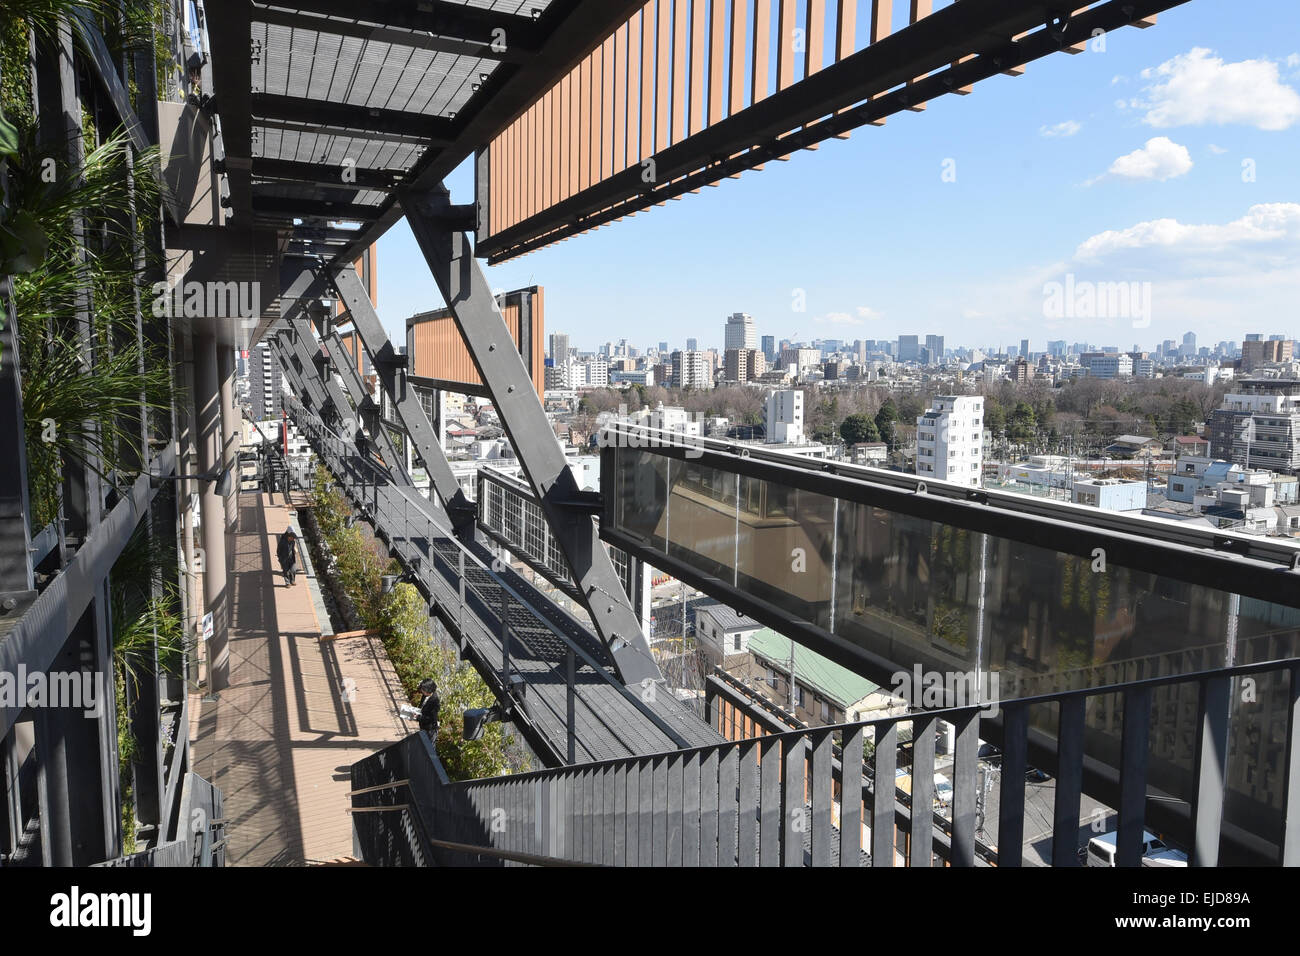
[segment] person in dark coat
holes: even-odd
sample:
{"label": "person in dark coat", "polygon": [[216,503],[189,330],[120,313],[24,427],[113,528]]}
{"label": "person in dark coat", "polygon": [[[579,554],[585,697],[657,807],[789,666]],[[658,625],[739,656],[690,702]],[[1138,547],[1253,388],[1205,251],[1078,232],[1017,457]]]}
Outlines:
{"label": "person in dark coat", "polygon": [[421,705],[418,723],[421,730],[428,734],[431,741],[436,741],[439,725],[439,716],[440,700],[436,683],[431,679],[424,679],[419,686],[419,691],[425,695]]}
{"label": "person in dark coat", "polygon": [[287,583],[293,585],[296,573],[297,551],[297,535],[291,526],[279,539],[277,549],[278,560]]}

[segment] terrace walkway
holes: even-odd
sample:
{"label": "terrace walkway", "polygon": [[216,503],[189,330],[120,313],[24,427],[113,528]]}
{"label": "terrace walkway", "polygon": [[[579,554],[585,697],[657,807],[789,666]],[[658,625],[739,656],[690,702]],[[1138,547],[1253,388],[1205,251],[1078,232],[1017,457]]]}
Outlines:
{"label": "terrace walkway", "polygon": [[241,493],[239,531],[230,536],[232,624],[230,629],[231,683],[214,702],[192,701],[193,769],[224,791],[229,841],[226,850],[227,865],[297,865],[352,855],[349,766],[405,736],[411,729],[395,715],[401,695],[396,676],[377,638],[349,637],[321,639],[322,629],[305,574],[299,574],[294,585],[286,587],[274,558],[275,537],[289,525],[293,513],[280,494]]}

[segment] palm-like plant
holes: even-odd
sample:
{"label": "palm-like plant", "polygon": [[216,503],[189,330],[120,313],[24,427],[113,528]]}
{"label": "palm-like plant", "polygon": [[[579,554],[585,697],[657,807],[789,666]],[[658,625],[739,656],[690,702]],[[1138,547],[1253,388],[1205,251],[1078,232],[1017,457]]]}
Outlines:
{"label": "palm-like plant", "polygon": [[[57,516],[59,477],[64,461],[91,467],[110,480],[128,440],[129,422],[145,408],[164,409],[170,403],[170,370],[135,336],[135,286],[143,284],[130,225],[133,198],[138,209],[154,209],[158,183],[153,171],[155,155],[142,154],[130,165],[126,134],[117,134],[89,152],[78,175],[66,169],[51,178],[40,174],[47,161],[30,142],[22,152],[27,158],[11,177],[11,200],[51,241],[40,266],[15,276],[14,295],[18,317],[34,525],[42,527]],[[88,237],[72,228],[82,210],[95,210],[97,226]],[[93,316],[85,326],[78,326],[77,315]]]}

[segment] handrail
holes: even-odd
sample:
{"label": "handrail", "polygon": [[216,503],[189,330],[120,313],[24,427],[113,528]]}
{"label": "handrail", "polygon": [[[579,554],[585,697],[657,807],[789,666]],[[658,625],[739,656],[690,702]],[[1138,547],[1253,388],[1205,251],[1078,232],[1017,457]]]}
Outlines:
{"label": "handrail", "polygon": [[[531,613],[538,623],[566,645],[594,672],[599,675],[662,732],[684,749],[690,748],[690,741],[645,703],[642,699],[616,680],[583,648],[541,614],[531,603],[496,572],[486,565],[448,529],[439,524],[425,506],[426,502],[417,495],[408,494],[407,488],[391,482],[387,486],[414,506],[432,528],[438,529],[443,537],[465,555],[466,559],[488,575],[520,605]],[[306,431],[316,429],[346,447],[340,436],[322,422],[309,420]],[[465,582],[489,611],[494,603],[466,577]],[[367,459],[360,459],[360,463],[391,479],[391,475]],[[345,458],[341,461],[345,468],[355,468],[356,459]],[[553,671],[558,670],[558,665],[551,665]]]}
{"label": "handrail", "polygon": [[[1185,674],[1140,679],[1129,683],[1066,690],[1017,699],[930,710],[917,710],[898,715],[881,717],[858,722],[819,726],[767,734],[760,738],[745,738],[749,740],[779,741],[796,740],[807,735],[869,729],[920,719],[928,721],[941,720],[950,723],[988,709],[991,705],[1020,708],[1078,697],[1088,697],[1182,683],[1194,683],[1213,678],[1229,678],[1289,668],[1300,681],[1300,656]],[[738,745],[745,741],[727,741],[682,749],[628,757],[610,758],[581,765],[585,769],[600,769],[630,762],[672,757],[687,757]],[[567,772],[565,767],[512,774],[507,779],[511,781],[546,779]],[[453,787],[471,787],[503,782],[495,777],[482,780],[452,782]]]}

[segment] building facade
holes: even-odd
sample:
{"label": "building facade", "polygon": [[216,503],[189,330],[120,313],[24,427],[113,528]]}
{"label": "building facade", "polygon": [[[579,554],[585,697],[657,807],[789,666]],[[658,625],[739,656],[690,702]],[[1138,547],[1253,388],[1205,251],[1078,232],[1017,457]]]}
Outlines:
{"label": "building facade", "polygon": [[917,444],[916,473],[923,477],[947,481],[971,487],[980,487],[982,483],[983,396],[936,396],[933,407],[917,418]]}

